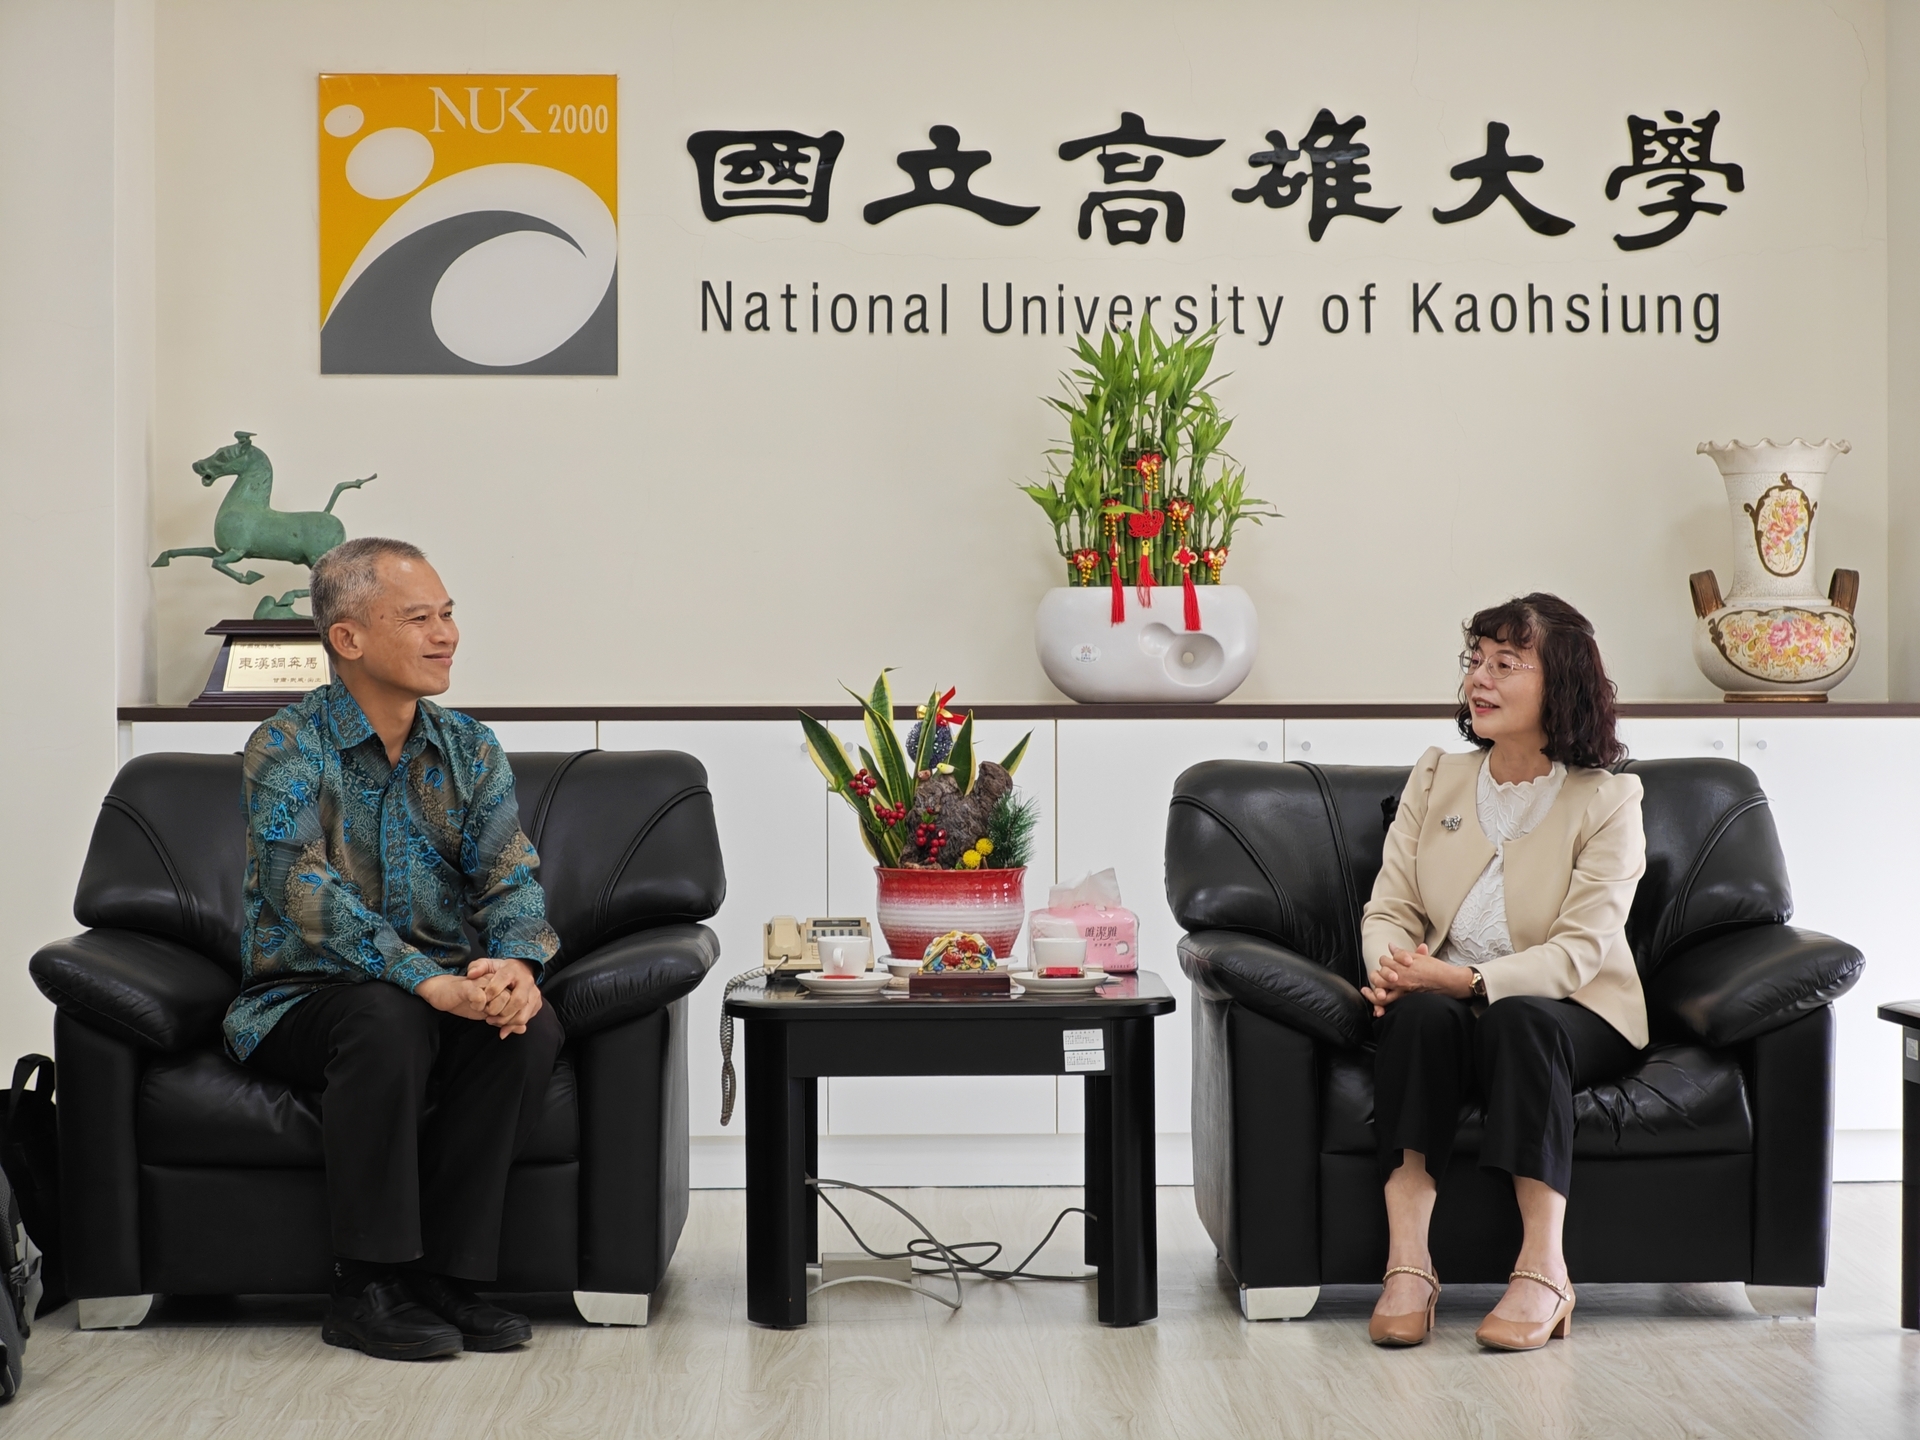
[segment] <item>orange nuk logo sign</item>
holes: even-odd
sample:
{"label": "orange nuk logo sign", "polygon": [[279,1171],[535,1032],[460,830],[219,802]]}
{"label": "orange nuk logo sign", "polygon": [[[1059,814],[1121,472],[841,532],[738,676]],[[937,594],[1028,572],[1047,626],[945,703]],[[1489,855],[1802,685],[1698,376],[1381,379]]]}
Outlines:
{"label": "orange nuk logo sign", "polygon": [[325,374],[453,374],[508,373],[607,375],[617,374],[617,77],[609,75],[330,75],[318,83],[321,351]]}

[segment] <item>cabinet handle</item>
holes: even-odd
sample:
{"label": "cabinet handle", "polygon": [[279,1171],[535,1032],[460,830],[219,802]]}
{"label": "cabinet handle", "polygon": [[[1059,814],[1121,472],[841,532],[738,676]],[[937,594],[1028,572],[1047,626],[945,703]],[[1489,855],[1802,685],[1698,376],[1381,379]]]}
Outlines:
{"label": "cabinet handle", "polygon": [[1725,747],[1724,740],[1716,739],[1711,742],[1711,748],[1716,751],[1723,751]]}
{"label": "cabinet handle", "polygon": [[1303,754],[1311,752],[1312,746],[1310,741],[1304,740],[1300,742],[1300,749]]}
{"label": "cabinet handle", "polygon": [[1269,748],[1269,741],[1262,740],[1257,743],[1257,749],[1262,752],[1266,752]]}
{"label": "cabinet handle", "polygon": [[1768,747],[1768,742],[1764,738],[1754,741],[1755,749],[1759,751],[1765,751]]}

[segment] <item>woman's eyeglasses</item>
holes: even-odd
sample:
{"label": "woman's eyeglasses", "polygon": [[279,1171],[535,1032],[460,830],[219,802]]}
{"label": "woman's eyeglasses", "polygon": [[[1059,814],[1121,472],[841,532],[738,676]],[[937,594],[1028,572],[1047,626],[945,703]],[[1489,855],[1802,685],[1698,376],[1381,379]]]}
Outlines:
{"label": "woman's eyeglasses", "polygon": [[1506,681],[1516,672],[1537,670],[1537,666],[1520,662],[1504,655],[1497,654],[1484,657],[1473,651],[1462,651],[1458,658],[1463,676],[1470,677],[1484,666],[1490,677],[1496,684]]}

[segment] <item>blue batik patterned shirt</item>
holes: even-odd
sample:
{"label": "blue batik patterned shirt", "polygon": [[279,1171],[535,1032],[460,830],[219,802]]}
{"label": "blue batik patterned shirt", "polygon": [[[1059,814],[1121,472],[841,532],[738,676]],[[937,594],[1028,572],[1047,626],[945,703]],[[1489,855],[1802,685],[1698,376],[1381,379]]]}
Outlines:
{"label": "blue batik patterned shirt", "polygon": [[228,1045],[242,1061],[289,1008],[322,985],[384,980],[410,991],[433,976],[462,973],[479,956],[523,959],[539,977],[559,947],[536,876],[539,858],[519,823],[513,776],[500,744],[487,725],[423,700],[397,764],[389,764],[384,744],[346,687],[334,682],[283,710],[254,731],[244,755],[243,789],[248,828],[242,989],[224,1019]]}

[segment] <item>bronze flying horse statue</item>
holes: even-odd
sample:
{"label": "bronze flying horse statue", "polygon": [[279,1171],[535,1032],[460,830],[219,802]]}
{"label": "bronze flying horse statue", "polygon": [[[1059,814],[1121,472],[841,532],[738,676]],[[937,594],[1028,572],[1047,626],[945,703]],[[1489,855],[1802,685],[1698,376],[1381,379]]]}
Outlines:
{"label": "bronze flying horse statue", "polygon": [[[378,473],[337,484],[323,511],[283,512],[271,508],[273,469],[267,454],[251,444],[254,432],[235,432],[235,442],[192,464],[205,487],[226,476],[237,477],[215,514],[214,545],[166,550],[153,562],[154,568],[168,566],[174,557],[209,557],[215,569],[246,586],[264,578],[252,569],[243,574],[232,568],[235,562],[250,559],[275,560],[309,566],[345,539],[344,525],[331,511],[342,491],[357,488],[376,478]],[[292,602],[311,593],[306,589],[293,589],[278,597],[264,596],[255,611],[255,619],[305,619],[292,609]]]}

